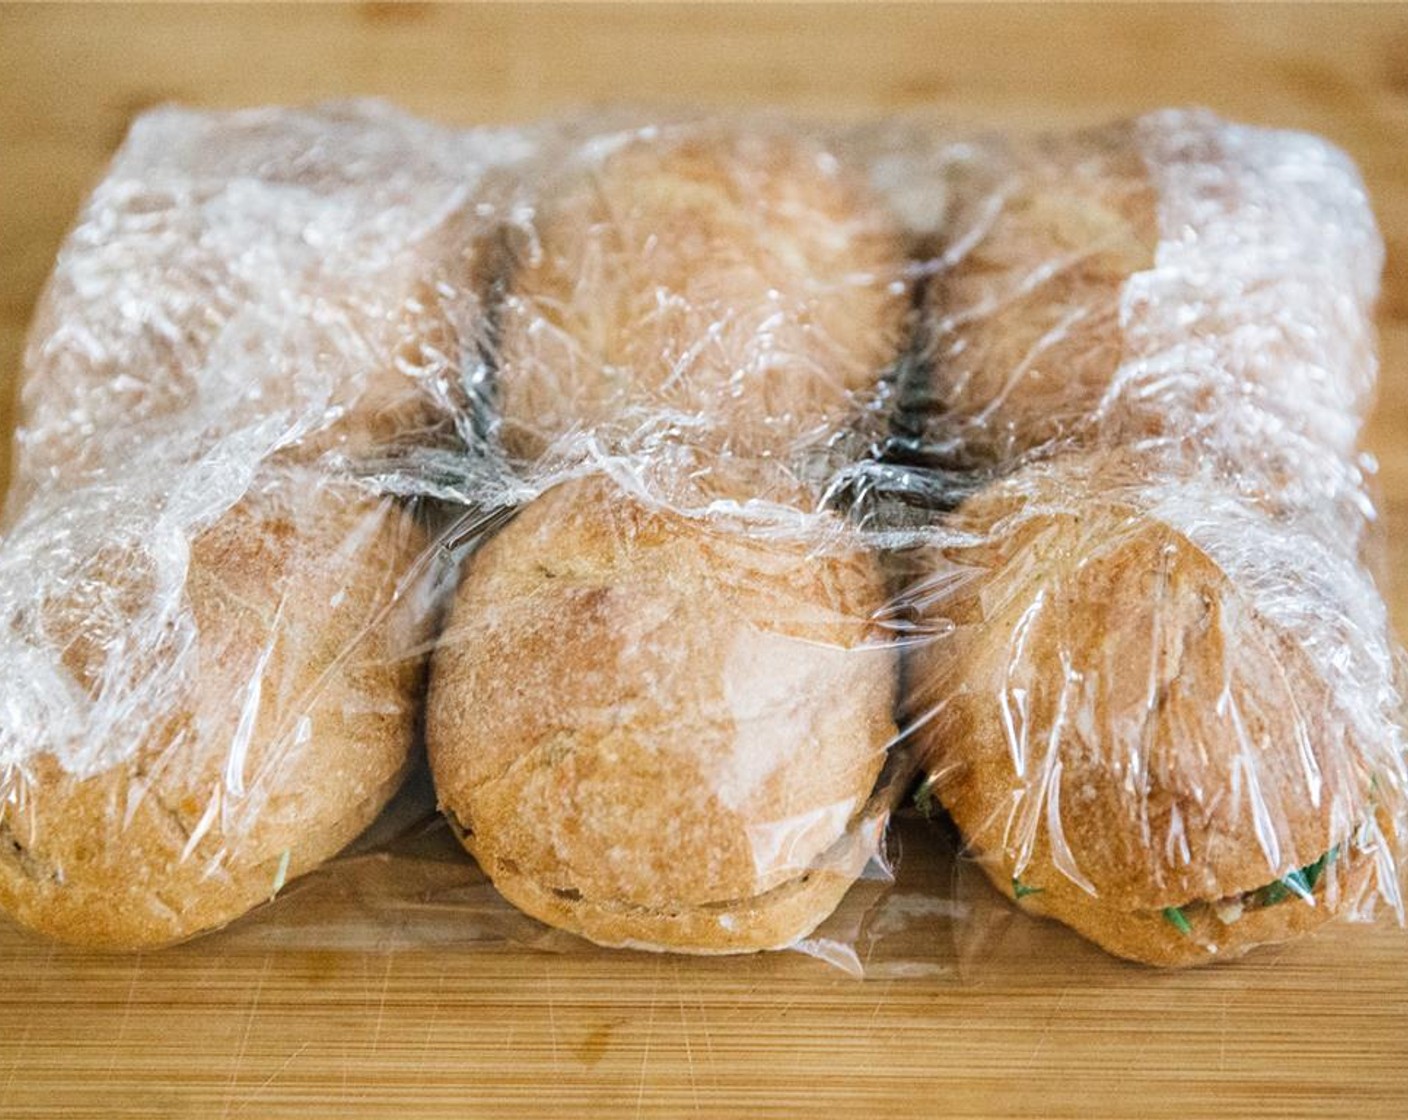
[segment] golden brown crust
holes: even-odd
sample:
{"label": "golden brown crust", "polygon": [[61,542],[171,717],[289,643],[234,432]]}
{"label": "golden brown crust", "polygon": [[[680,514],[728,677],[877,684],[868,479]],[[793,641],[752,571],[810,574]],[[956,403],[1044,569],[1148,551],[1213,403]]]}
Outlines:
{"label": "golden brown crust", "polygon": [[1001,210],[981,227],[984,231],[954,267],[928,288],[928,318],[936,325],[932,357],[938,367],[934,405],[958,431],[969,453],[994,463],[1079,433],[1090,422],[1125,353],[1120,320],[1120,295],[1130,274],[1152,266],[1159,236],[1156,197],[1129,124],[1023,146],[1014,153],[1004,182],[983,187],[1002,198]]}
{"label": "golden brown crust", "polygon": [[750,460],[794,452],[799,444],[828,440],[874,395],[880,371],[896,354],[906,308],[900,239],[888,215],[827,153],[793,137],[687,130],[628,141],[595,164],[573,167],[548,191],[537,220],[534,244],[523,249],[503,309],[498,382],[505,444],[514,455],[531,459],[572,428],[583,428],[612,444],[641,446],[661,438]]}
{"label": "golden brown crust", "polygon": [[[886,597],[879,565],[836,517],[798,513],[815,505],[811,457],[828,448],[878,392],[884,365],[895,356],[907,307],[900,240],[885,213],[826,153],[792,137],[686,129],[625,139],[608,154],[569,169],[545,192],[532,245],[522,247],[499,318],[498,391],[505,448],[531,461],[576,430],[611,452],[640,452],[636,495],[601,477],[579,478],[550,489],[468,562],[433,668],[427,732],[438,795],[490,877],[530,914],[604,942],[713,953],[773,947],[801,936],[826,914],[861,868],[818,868],[827,853],[852,846],[895,728],[896,655],[872,617]],[[734,520],[704,509],[715,499],[779,502],[779,523]]]}
{"label": "golden brown crust", "polygon": [[[1227,341],[1240,325],[1226,290],[1191,308],[1186,339],[1205,341],[1228,368],[1171,372],[1152,362],[1138,385],[1119,380],[1148,355],[1128,322],[1127,284],[1161,255],[1161,200],[1135,123],[1016,148],[1010,155],[998,210],[929,293],[935,360],[935,423],[985,466],[1018,471],[969,497],[943,532],[944,545],[912,559],[913,598],[928,629],[953,631],[906,657],[907,719],[916,723],[933,788],[996,885],[1010,897],[1020,879],[1022,906],[1056,917],[1117,954],[1158,964],[1194,963],[1311,928],[1343,905],[1266,907],[1224,926],[1207,903],[1258,889],[1344,844],[1374,812],[1375,745],[1319,644],[1356,639],[1354,586],[1297,566],[1326,560],[1292,555],[1293,473],[1317,461],[1305,440],[1270,447],[1264,432],[1297,428],[1291,403],[1286,424],[1266,420],[1258,392],[1283,402],[1286,377],[1303,376],[1294,330],[1258,335],[1256,363]],[[1235,168],[1220,176],[1217,216],[1236,211]],[[1164,908],[1187,908],[1193,928],[1187,936],[1163,917]],[[1181,341],[1179,320],[1152,318],[1169,348]],[[1181,229],[1185,270],[1197,263],[1196,232]],[[1363,855],[1345,859],[1356,882],[1373,877]],[[1208,424],[1222,424],[1226,439],[1209,438]]]}
{"label": "golden brown crust", "polygon": [[756,897],[799,878],[850,829],[870,796],[894,730],[895,652],[873,617],[886,595],[874,555],[861,549],[838,519],[820,515],[804,534],[767,536],[764,528],[651,508],[599,476],[559,485],[532,504],[470,560],[434,659],[427,733],[441,805],[458,820],[490,875],[507,871],[524,897],[554,890],[576,892],[586,907],[677,913]]}
{"label": "golden brown crust", "polygon": [[459,832],[463,844],[489,874],[497,889],[514,905],[535,918],[607,947],[703,955],[732,954],[785,948],[808,936],[833,912],[878,848],[879,830],[891,807],[884,794],[875,796],[862,819],[854,821],[832,847],[816,858],[812,867],[760,894],[701,905],[660,908],[634,905],[610,899],[588,899],[573,889],[549,886],[522,874],[512,862],[500,860],[479,845],[472,834]]}
{"label": "golden brown crust", "polygon": [[[105,531],[105,543],[66,572],[63,551],[44,572],[45,595],[12,621],[36,656],[30,697],[55,719],[11,747],[0,783],[0,906],[37,930],[77,943],[132,948],[179,940],[230,921],[352,840],[394,792],[415,748],[432,611],[415,567],[428,542],[409,514],[354,484],[341,470],[443,435],[456,388],[460,349],[479,328],[473,215],[459,204],[459,179],[401,125],[385,128],[360,108],[145,123],[94,201],[68,243],[37,310],[27,353],[16,497]],[[292,231],[303,206],[346,237],[314,248]],[[140,192],[112,184],[142,181]]]}
{"label": "golden brown crust", "polygon": [[[87,945],[129,948],[169,943],[224,924],[273,894],[277,883],[311,869],[353,839],[393,793],[411,757],[422,679],[428,608],[407,572],[410,559],[424,548],[424,534],[396,505],[311,471],[292,468],[271,475],[193,540],[182,599],[195,649],[181,657],[162,644],[138,654],[110,643],[94,624],[117,636],[129,605],[151,601],[147,567],[119,550],[99,556],[72,591],[43,605],[47,627],[88,704],[103,690],[161,705],[138,714],[139,743],[107,742],[98,729],[85,729],[93,745],[122,757],[91,760],[92,776],[82,777],[46,753],[9,772],[0,822],[0,905],[26,925],[60,939]],[[142,694],[141,681],[178,663],[186,670],[157,696]],[[105,597],[115,610],[96,609],[94,595]]]}
{"label": "golden brown crust", "polygon": [[[1373,812],[1373,754],[1356,738],[1319,666],[1256,607],[1266,581],[1244,570],[1233,576],[1186,535],[1151,511],[1098,457],[1070,456],[1025,469],[966,503],[952,526],[972,541],[918,560],[932,586],[946,589],[928,598],[928,626],[955,624],[952,636],[910,653],[907,721],[919,724],[918,742],[939,798],[999,889],[1010,895],[1020,879],[1024,907],[1062,920],[1114,953],[1153,964],[1186,964],[1235,955],[1261,941],[1285,939],[1354,906],[1374,871],[1366,856],[1350,855],[1344,890],[1333,905],[1268,907],[1224,925],[1203,903],[1255,890],[1341,846]],[[1182,934],[1163,916],[1164,907],[1184,907],[1194,929]],[[1238,526],[1227,525],[1220,536],[1233,540]],[[1209,503],[1202,528],[1218,514]]]}
{"label": "golden brown crust", "polygon": [[1254,573],[1236,579],[1182,532],[1165,521],[1085,456],[1030,466],[964,505],[953,527],[973,540],[918,561],[931,582],[948,576],[948,591],[928,599],[929,625],[954,623],[953,636],[912,651],[908,706],[940,798],[973,848],[1001,861],[1005,875],[1044,889],[1047,904],[1084,899],[1083,881],[1110,910],[1151,910],[1248,891],[1312,861],[1348,836],[1370,814],[1371,754],[1354,738],[1324,677],[1305,651],[1258,610]]}

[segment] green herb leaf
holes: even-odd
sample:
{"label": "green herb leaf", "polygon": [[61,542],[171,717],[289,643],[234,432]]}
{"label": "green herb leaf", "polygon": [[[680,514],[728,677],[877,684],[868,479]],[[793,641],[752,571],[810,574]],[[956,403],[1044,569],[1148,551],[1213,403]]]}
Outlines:
{"label": "green herb leaf", "polygon": [[1014,898],[1019,900],[1027,896],[1039,894],[1044,892],[1044,888],[1034,887],[1023,884],[1018,878],[1012,877],[1012,887]]}
{"label": "green herb leaf", "polygon": [[1265,907],[1279,903],[1291,894],[1292,889],[1285,880],[1277,880],[1255,891],[1252,896],[1252,900],[1256,905]]}
{"label": "green herb leaf", "polygon": [[914,803],[917,809],[927,818],[932,819],[936,814],[937,806],[933,791],[937,780],[935,775],[930,774],[926,776],[917,789],[914,796]]}
{"label": "green herb leaf", "polygon": [[1329,850],[1318,860],[1302,869],[1301,873],[1307,886],[1307,890],[1313,890],[1325,871],[1335,860],[1338,854],[1338,844]]}
{"label": "green herb leaf", "polygon": [[1321,858],[1310,864],[1291,872],[1282,878],[1252,892],[1247,896],[1253,905],[1263,907],[1274,905],[1287,899],[1292,893],[1302,898],[1311,894],[1328,866],[1338,857],[1338,845],[1325,853]]}
{"label": "green herb leaf", "polygon": [[1162,910],[1163,917],[1181,933],[1186,936],[1192,934],[1192,928],[1182,910],[1178,907],[1167,907]]}

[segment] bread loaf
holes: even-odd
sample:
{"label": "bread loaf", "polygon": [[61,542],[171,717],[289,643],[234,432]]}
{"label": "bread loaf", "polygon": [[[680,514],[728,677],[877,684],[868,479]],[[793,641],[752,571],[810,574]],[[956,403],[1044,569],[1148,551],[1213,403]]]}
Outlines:
{"label": "bread loaf", "polygon": [[42,933],[80,944],[126,948],[168,943],[223,924],[276,894],[283,884],[333,855],[369,823],[396,788],[411,759],[424,668],[413,652],[427,639],[428,603],[405,583],[425,536],[397,506],[315,471],[290,467],[259,479],[241,501],[192,538],[175,603],[158,584],[173,577],[142,541],[105,546],[72,573],[59,592],[35,605],[24,632],[58,654],[53,685],[66,685],[65,708],[43,739],[54,747],[7,766],[0,832],[0,907]]}
{"label": "bread loaf", "polygon": [[1338,913],[1363,911],[1376,892],[1392,902],[1396,816],[1403,786],[1393,656],[1383,604],[1358,559],[1367,501],[1353,447],[1373,378],[1370,303],[1380,256],[1361,187],[1344,157],[1308,137],[1227,126],[1205,115],[1173,113],[1012,153],[1000,210],[933,290],[935,426],[968,448],[995,480],[977,491],[912,559],[910,600],[935,641],[911,646],[906,705],[930,774],[925,790],[945,806],[996,885],[1026,908],[1059,918],[1113,952],[1154,964],[1193,964],[1301,932]]}
{"label": "bread loaf", "polygon": [[[1151,482],[1138,459],[1077,453],[1029,465],[965,502],[950,525],[951,543],[915,561],[930,595],[927,624],[952,629],[941,639],[912,647],[906,671],[908,718],[917,724],[934,795],[945,807],[998,889],[1034,912],[1056,916],[1114,952],[1154,964],[1189,964],[1297,933],[1363,903],[1377,848],[1376,791],[1397,781],[1377,707],[1391,661],[1380,616],[1356,614],[1367,591],[1351,561],[1266,523],[1257,512],[1196,482]],[[1316,867],[1307,905],[1274,883]],[[1338,654],[1347,664],[1329,672],[1324,658]]]}
{"label": "bread loaf", "polygon": [[828,915],[864,862],[849,839],[865,814],[894,730],[896,652],[873,614],[886,595],[876,561],[836,518],[818,514],[819,525],[776,530],[651,508],[598,475],[555,486],[471,558],[437,651],[428,720],[430,755],[443,806],[496,887],[529,912],[602,942],[716,951],[782,946]]}
{"label": "bread loaf", "polygon": [[41,303],[27,350],[17,474],[0,561],[0,653],[7,693],[0,720],[0,906],[33,929],[82,944],[137,948],[181,939],[231,921],[346,845],[390,797],[413,756],[432,615],[427,596],[426,537],[413,515],[354,477],[409,444],[448,439],[462,341],[477,316],[465,205],[469,174],[450,135],[365,105],[297,113],[258,111],[211,116],[163,110],[141,119],[68,240]]}
{"label": "bread loaf", "polygon": [[498,383],[503,443],[529,474],[554,483],[467,564],[433,666],[428,738],[439,800],[496,886],[530,914],[603,943],[704,953],[776,948],[806,935],[828,914],[874,852],[884,811],[871,798],[894,731],[895,656],[881,620],[887,592],[877,561],[840,517],[816,508],[845,432],[880,401],[882,372],[897,350],[906,308],[900,241],[878,206],[826,151],[786,137],[690,129],[628,138],[585,167],[570,167],[542,201],[532,249],[509,280],[500,319]]}

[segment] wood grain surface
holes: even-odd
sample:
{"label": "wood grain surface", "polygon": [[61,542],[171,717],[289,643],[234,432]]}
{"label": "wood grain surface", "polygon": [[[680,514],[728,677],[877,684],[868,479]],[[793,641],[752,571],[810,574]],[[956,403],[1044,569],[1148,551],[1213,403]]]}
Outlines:
{"label": "wood grain surface", "polygon": [[[0,924],[0,1116],[432,1117],[578,1115],[1201,1117],[1408,1116],[1408,935],[1391,927],[1348,927],[1235,964],[1186,974],[1159,974],[1109,961],[1056,927],[1008,923],[1005,948],[967,980],[942,967],[861,982],[798,954],[716,961],[513,948],[409,947],[413,934],[349,936],[370,919],[351,900],[326,898],[327,946],[264,936],[279,923],[262,915],[190,946],[136,956],[91,955],[45,945]],[[932,104],[959,118],[1022,128],[1086,123],[1166,104],[1201,102],[1237,119],[1318,130],[1348,149],[1365,171],[1390,249],[1382,316],[1383,386],[1368,444],[1379,458],[1390,545],[1390,592],[1399,629],[1408,623],[1408,7],[1396,7],[685,7],[442,7],[378,4],[343,7],[0,7],[0,425],[8,432],[23,330],[63,232],[135,113],[165,100],[220,107],[373,93],[445,121],[521,120],[554,108],[608,100],[779,103],[848,116]]]}

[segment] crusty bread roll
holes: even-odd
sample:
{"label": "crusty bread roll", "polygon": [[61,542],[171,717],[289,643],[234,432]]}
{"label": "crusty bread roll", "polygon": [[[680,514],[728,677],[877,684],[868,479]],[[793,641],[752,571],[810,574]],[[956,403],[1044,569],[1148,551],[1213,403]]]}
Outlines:
{"label": "crusty bread roll", "polygon": [[0,553],[0,664],[6,665],[7,697],[0,719],[0,906],[38,931],[81,944],[136,948],[178,940],[229,922],[350,842],[388,800],[413,757],[432,614],[422,561],[428,540],[411,513],[352,477],[380,469],[405,445],[445,440],[462,346],[477,317],[462,154],[445,133],[368,106],[298,112],[260,111],[211,116],[164,110],[141,120],[65,245],[30,332],[10,529]]}
{"label": "crusty bread roll", "polygon": [[588,433],[615,446],[641,449],[665,440],[748,460],[757,474],[762,456],[795,456],[801,447],[831,440],[877,392],[878,372],[896,356],[906,296],[898,231],[888,215],[831,153],[793,137],[765,132],[685,129],[628,137],[603,157],[591,147],[544,189],[531,243],[520,247],[502,307],[497,381],[504,444],[514,455],[531,460],[571,433]]}
{"label": "crusty bread roll", "polygon": [[831,909],[860,869],[848,839],[865,812],[894,730],[896,655],[872,613],[886,593],[876,560],[829,514],[803,532],[685,515],[644,504],[602,476],[563,483],[535,501],[470,560],[436,654],[428,719],[430,757],[442,803],[478,860],[504,894],[533,914],[608,944],[639,944],[707,952],[781,946],[810,931]]}
{"label": "crusty bread roll", "polygon": [[[1187,964],[1289,936],[1361,903],[1370,871],[1376,785],[1392,776],[1372,714],[1372,683],[1358,678],[1384,672],[1388,648],[1339,654],[1354,665],[1336,676],[1303,641],[1307,613],[1327,646],[1364,641],[1364,625],[1339,600],[1358,578],[1350,564],[1197,481],[1141,485],[1139,461],[1079,454],[1030,465],[967,501],[950,524],[954,542],[917,561],[923,577],[911,593],[929,600],[929,623],[953,628],[943,639],[912,648],[906,666],[908,717],[921,726],[932,795],[944,805],[997,887],[1032,911],[1058,917],[1114,953],[1156,964]],[[1313,907],[1272,884],[1316,865]],[[1321,858],[1332,852],[1343,861],[1327,869]]]}
{"label": "crusty bread roll", "polygon": [[532,473],[606,452],[630,482],[582,472],[548,489],[467,564],[433,668],[428,740],[439,800],[496,886],[529,914],[602,943],[701,953],[781,947],[809,933],[833,908],[875,850],[884,809],[871,799],[894,729],[896,658],[877,619],[888,595],[877,561],[836,515],[814,512],[841,438],[881,396],[881,376],[897,350],[907,308],[899,240],[880,208],[824,151],[793,138],[692,129],[624,138],[604,155],[593,146],[544,197],[531,249],[522,252],[498,321],[498,395],[504,445]]}
{"label": "crusty bread roll", "polygon": [[59,593],[37,605],[27,631],[53,644],[73,690],[62,718],[79,734],[81,749],[59,739],[66,727],[48,729],[56,749],[7,767],[0,809],[0,908],[47,935],[84,945],[129,948],[164,944],[225,923],[276,893],[283,884],[336,853],[370,822],[398,785],[411,757],[424,670],[413,651],[428,638],[429,607],[407,576],[425,541],[423,532],[397,506],[313,470],[291,468],[263,477],[234,507],[192,538],[177,604],[168,604],[165,625],[143,613],[162,608],[161,573],[141,545],[106,547],[70,576]]}
{"label": "crusty bread roll", "polygon": [[1012,152],[999,209],[933,290],[934,424],[998,478],[965,501],[915,561],[908,598],[936,640],[908,651],[906,711],[930,775],[927,787],[949,812],[996,885],[1029,909],[1059,918],[1114,953],[1159,965],[1193,964],[1301,932],[1338,913],[1359,911],[1376,890],[1395,898],[1392,804],[1402,791],[1393,660],[1383,604],[1357,558],[1367,500],[1352,448],[1373,381],[1370,305],[1379,253],[1354,170],[1336,151],[1307,137],[1233,128],[1204,115],[1174,113]]}

